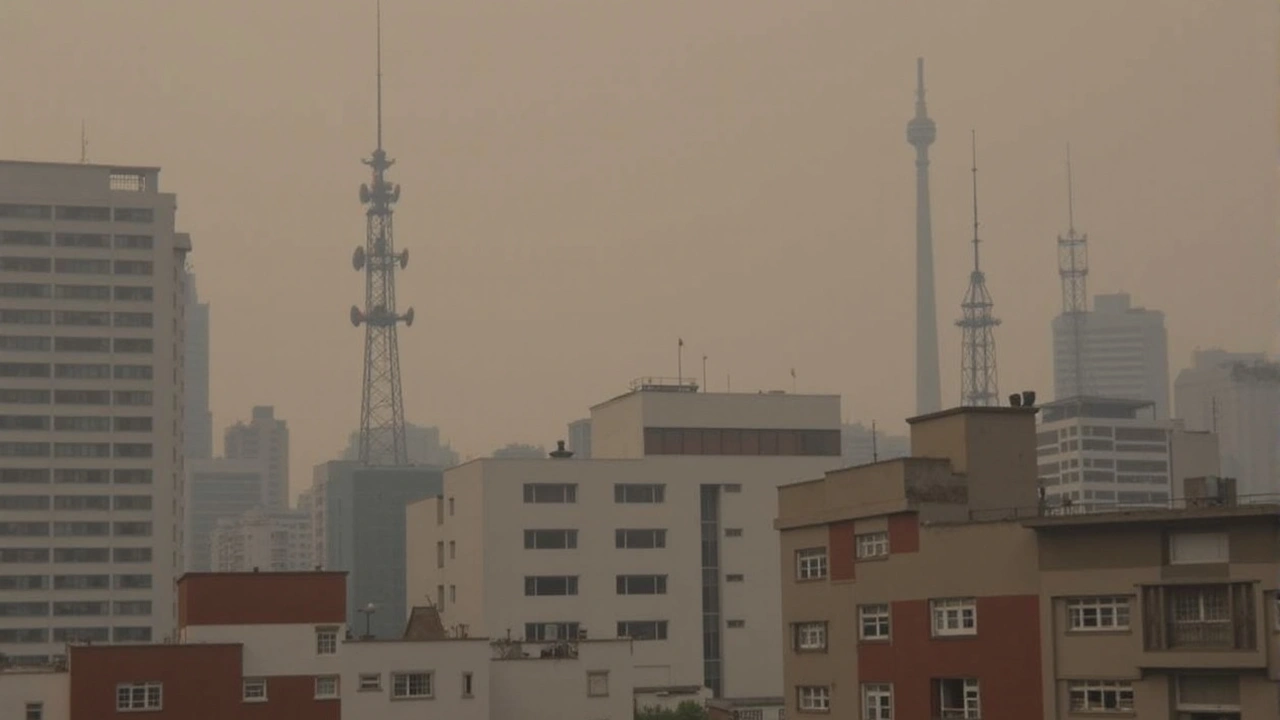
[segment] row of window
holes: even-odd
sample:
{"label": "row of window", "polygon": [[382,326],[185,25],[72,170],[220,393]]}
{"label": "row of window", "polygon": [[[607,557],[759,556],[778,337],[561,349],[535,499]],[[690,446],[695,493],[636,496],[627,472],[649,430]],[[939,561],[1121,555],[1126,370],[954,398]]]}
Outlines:
{"label": "row of window", "polygon": [[[65,627],[43,628],[0,629],[0,643],[19,644],[30,644],[72,642],[150,642],[152,638],[152,628],[147,626],[118,626],[113,628],[105,627]],[[109,609],[107,603],[54,603],[63,606],[64,612],[54,612],[56,616],[103,616],[109,614],[104,610]],[[146,612],[117,613],[133,616],[150,614],[149,602]]]}
{"label": "row of window", "polygon": [[154,315],[150,312],[123,312],[72,310],[14,309],[2,309],[0,313],[0,324],[29,325],[48,325],[90,327],[116,327],[149,328],[154,326]]}
{"label": "row of window", "polygon": [[[0,591],[26,591],[56,589],[110,589],[110,576],[105,574],[87,575],[56,575],[32,574],[30,575],[0,575]],[[146,550],[145,558],[140,560],[138,554],[120,555],[130,559],[121,562],[140,562],[149,560],[151,556],[150,548],[135,548],[131,550]],[[149,614],[149,602],[147,613],[126,613],[129,614]],[[128,550],[126,547],[117,550]],[[118,609],[116,614],[122,614]],[[54,615],[60,614],[55,610]]]}
{"label": "row of window", "polygon": [[69,233],[63,232],[53,233],[42,231],[0,230],[0,246],[19,247],[64,247],[108,249],[112,247],[124,250],[151,250],[154,246],[154,238],[149,235],[93,233]]}
{"label": "row of window", "polygon": [[[540,530],[524,530],[524,549],[577,549],[579,531],[575,529],[540,529]],[[667,529],[616,529],[615,534],[615,549],[658,549],[666,547]],[[442,549],[443,544],[439,543],[438,551]]]}
{"label": "row of window", "polygon": [[[1067,683],[1069,710],[1074,713],[1132,713],[1134,709],[1134,697],[1132,684],[1128,682],[1100,680],[1078,680]],[[979,680],[972,678],[934,679],[931,695],[933,717],[955,720],[978,720],[981,716],[981,697]],[[865,683],[860,686],[862,720],[894,720],[894,693],[892,683]],[[827,686],[801,686],[796,689],[797,708],[803,712],[830,712],[831,688]]]}
{"label": "row of window", "polygon": [[24,204],[4,203],[0,205],[0,218],[7,218],[31,220],[50,220],[54,219],[72,221],[109,222],[154,223],[154,208],[62,205]]}
{"label": "row of window", "polygon": [[660,428],[646,427],[644,431],[644,451],[646,455],[678,454],[683,455],[811,456],[837,456],[841,454],[839,430],[740,429],[682,428]]}
{"label": "row of window", "polygon": [[141,354],[152,353],[154,349],[154,341],[150,338],[134,338],[84,337],[33,335],[0,335],[0,350],[16,352],[67,352]]}
{"label": "row of window", "polygon": [[99,258],[60,258],[12,256],[0,257],[0,271],[71,274],[122,275],[143,275],[148,276],[154,274],[154,262],[147,260],[115,260]]}
{"label": "row of window", "polygon": [[150,562],[152,558],[152,550],[148,547],[118,547],[114,548],[98,547],[36,548],[0,548],[0,564],[48,564],[52,558],[52,563],[105,563]]}
{"label": "row of window", "polygon": [[149,443],[74,443],[22,442],[0,442],[0,457],[47,457],[70,458],[149,458],[153,456],[153,446]]}
{"label": "row of window", "polygon": [[[65,578],[68,582],[61,584],[55,583],[55,589],[99,590],[114,589],[150,589],[152,585],[152,576],[148,574],[113,575],[55,576],[55,578]],[[12,602],[0,602],[0,617],[45,617],[51,615],[51,603],[47,601],[14,601]]]}
{"label": "row of window", "polygon": [[109,469],[25,468],[0,467],[0,484],[46,484],[52,482],[58,484],[108,484],[114,480],[114,484],[152,484],[153,473],[151,469]]}
{"label": "row of window", "polygon": [[[825,579],[828,575],[829,569],[828,553],[826,548],[807,548],[795,552],[795,579],[804,581]],[[855,557],[859,560],[868,560],[888,557],[890,553],[889,534],[885,531],[855,534]]]}
{"label": "row of window", "polygon": [[15,388],[0,388],[0,404],[33,405],[55,404],[136,407],[149,407],[153,405],[153,392],[143,390],[58,390]]}
{"label": "row of window", "polygon": [[80,432],[151,432],[153,428],[153,419],[148,416],[137,417],[75,416],[20,415],[0,415],[0,430],[29,431],[45,431],[50,430]]}
{"label": "row of window", "polygon": [[[565,483],[527,483],[522,486],[524,503],[545,504],[556,504],[577,503],[577,485]],[[655,504],[665,502],[665,484],[623,484],[614,484],[615,502],[625,504]]]}
{"label": "row of window", "polygon": [[95,363],[56,363],[32,362],[0,362],[0,377],[76,379],[152,380],[154,376],[154,371],[151,365]]}
{"label": "row of window", "polygon": [[119,285],[63,284],[7,282],[0,284],[0,298],[23,299],[49,299],[91,301],[150,302],[154,300],[154,289],[149,286]]}
{"label": "row of window", "polygon": [[0,494],[0,510],[25,510],[34,511],[54,509],[59,510],[112,510],[150,510],[152,506],[152,498],[148,495],[118,495],[114,496],[104,495],[8,495]]}
{"label": "row of window", "polygon": [[150,537],[152,533],[152,522],[126,522],[118,521],[113,523],[93,521],[60,522],[26,521],[0,522],[0,537],[105,537],[109,536],[122,537]]}

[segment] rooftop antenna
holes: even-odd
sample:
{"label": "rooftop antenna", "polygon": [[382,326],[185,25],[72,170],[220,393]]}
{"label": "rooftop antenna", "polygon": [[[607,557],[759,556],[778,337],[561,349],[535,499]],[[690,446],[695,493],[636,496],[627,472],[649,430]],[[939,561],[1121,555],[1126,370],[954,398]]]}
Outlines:
{"label": "rooftop antenna", "polygon": [[871,424],[872,438],[871,436],[872,444],[873,463],[878,462],[878,448],[877,427],[876,422],[873,418]]}
{"label": "rooftop antenna", "polygon": [[88,143],[85,124],[84,120],[82,119],[81,127],[80,150],[80,164],[88,164],[88,155],[87,151],[88,147]]}
{"label": "rooftop antenna", "polygon": [[962,329],[962,356],[961,361],[962,379],[961,406],[992,406],[998,404],[996,349],[993,329],[1001,323],[993,314],[993,302],[985,283],[985,276],[980,267],[980,246],[977,194],[976,132],[971,131],[973,192],[973,253],[974,263],[969,286],[962,303],[962,318],[955,323]]}
{"label": "rooftop antenna", "polygon": [[1088,267],[1087,234],[1077,234],[1074,224],[1074,196],[1070,144],[1066,145],[1066,159],[1068,202],[1068,230],[1066,236],[1058,235],[1058,264],[1061,281],[1062,314],[1070,332],[1073,368],[1072,379],[1074,396],[1081,397],[1087,394],[1086,372],[1084,357],[1085,326],[1087,322],[1087,285]]}

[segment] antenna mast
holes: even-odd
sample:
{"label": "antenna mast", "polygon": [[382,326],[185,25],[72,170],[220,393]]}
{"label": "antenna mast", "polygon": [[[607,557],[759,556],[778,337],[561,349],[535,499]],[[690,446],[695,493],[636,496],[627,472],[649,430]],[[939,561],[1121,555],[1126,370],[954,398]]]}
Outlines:
{"label": "antenna mast", "polygon": [[1001,321],[993,316],[993,302],[985,282],[985,276],[980,267],[978,206],[977,198],[976,133],[971,131],[973,192],[973,253],[974,263],[969,286],[962,303],[962,318],[956,323],[962,330],[962,357],[961,361],[962,381],[961,406],[992,406],[998,404],[996,348],[993,330]]}
{"label": "antenna mast", "polygon": [[386,180],[386,172],[394,163],[383,149],[382,112],[381,14],[379,1],[376,8],[376,124],[377,146],[369,159],[363,161],[372,171],[371,183],[360,187],[360,200],[366,207],[366,243],[356,248],[353,257],[354,269],[365,272],[366,288],[364,308],[353,306],[350,313],[351,323],[366,328],[359,444],[359,461],[365,465],[408,465],[398,346],[397,327],[402,321],[407,327],[413,323],[414,311],[410,307],[403,315],[396,312],[395,271],[407,267],[408,251],[395,252],[393,228],[393,206],[400,197],[400,186]]}
{"label": "antenna mast", "polygon": [[928,115],[925,101],[924,58],[918,58],[915,115],[907,124],[907,140],[916,150],[916,345],[915,367],[916,375],[916,414],[927,414],[941,409],[937,320],[929,182],[929,161],[928,150],[936,138],[936,124]]}
{"label": "antenna mast", "polygon": [[1068,230],[1066,236],[1059,235],[1057,239],[1059,271],[1062,289],[1062,313],[1064,321],[1068,324],[1071,339],[1072,373],[1073,390],[1076,397],[1087,395],[1086,369],[1084,359],[1085,326],[1088,318],[1087,297],[1088,258],[1087,245],[1087,234],[1077,234],[1074,225],[1074,196],[1070,146],[1068,142],[1066,160],[1068,199]]}
{"label": "antenna mast", "polygon": [[81,139],[80,146],[81,144],[80,163],[83,164],[88,164],[88,152],[87,154],[88,143],[85,125],[85,123],[82,119],[81,128]]}

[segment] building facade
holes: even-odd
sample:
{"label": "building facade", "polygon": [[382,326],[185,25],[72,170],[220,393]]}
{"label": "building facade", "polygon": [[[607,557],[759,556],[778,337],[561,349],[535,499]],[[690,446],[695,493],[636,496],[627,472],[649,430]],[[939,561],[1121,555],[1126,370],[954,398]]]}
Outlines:
{"label": "building facade", "polygon": [[1231,353],[1217,350],[1195,352],[1191,367],[1180,371],[1175,382],[1175,409],[1189,430],[1209,431],[1217,435],[1221,446],[1221,475],[1236,479],[1238,492],[1242,498],[1280,494],[1280,364],[1268,361],[1262,353]]}
{"label": "building facade", "polygon": [[1035,495],[1034,408],[965,408],[912,420],[913,457],[829,473],[822,479],[781,488],[777,526],[781,535],[782,618],[789,632],[785,663],[788,718],[814,714],[881,719],[1017,720],[1112,716],[1182,720],[1260,720],[1274,717],[1280,704],[1280,599],[1280,505],[1234,506],[1225,494],[1203,492],[1210,484],[1188,481],[1183,507],[1074,514],[1043,508]]}
{"label": "building facade", "polygon": [[0,568],[0,653],[16,662],[36,662],[61,653],[67,640],[150,642],[172,634],[174,623],[174,584],[180,564],[183,463],[185,288],[184,262],[192,241],[175,230],[176,195],[159,191],[159,169],[0,161]]}
{"label": "building facade", "polygon": [[213,537],[219,521],[236,519],[251,509],[261,506],[268,474],[263,462],[256,460],[235,460],[219,458],[210,460],[193,460],[187,463],[183,505],[184,549],[184,572],[206,572],[213,569]]}
{"label": "building facade", "polygon": [[770,559],[776,557],[777,539],[770,526],[777,486],[839,466],[839,397],[771,394],[712,394],[681,391],[684,386],[651,384],[592,408],[593,459],[480,459],[446,471],[443,495],[413,504],[408,511],[408,591],[411,602],[433,601],[448,626],[476,633],[540,640],[568,637],[634,638],[639,706],[663,704],[663,698],[684,694],[695,697],[704,686],[721,698],[752,699],[749,709],[774,717],[782,702],[777,578]]}
{"label": "building facade", "polygon": [[1093,310],[1086,313],[1080,332],[1082,336],[1080,358],[1084,371],[1078,382],[1076,370],[1077,355],[1074,349],[1075,328],[1071,316],[1059,315],[1053,320],[1054,378],[1054,399],[1064,399],[1082,395],[1131,400],[1144,400],[1153,403],[1157,419],[1168,419],[1170,411],[1167,336],[1162,312],[1133,306],[1131,298],[1127,293],[1095,295]]}
{"label": "building facade", "polygon": [[213,443],[213,422],[210,407],[210,307],[208,302],[201,302],[197,294],[195,274],[185,270],[185,314],[186,320],[184,369],[185,453],[186,459],[209,459],[214,456]]}
{"label": "building facade", "polygon": [[568,449],[574,453],[579,459],[588,459],[592,458],[591,433],[591,421],[589,417],[576,420],[570,423],[567,428],[568,442],[567,440]]}
{"label": "building facade", "polygon": [[215,572],[248,572],[257,569],[275,572],[312,570],[316,564],[312,548],[311,514],[309,510],[270,512],[255,508],[237,517],[219,519],[211,537],[211,570]]}
{"label": "building facade", "polygon": [[257,406],[252,409],[251,420],[247,423],[241,421],[227,428],[224,434],[224,456],[230,460],[259,461],[265,470],[262,505],[269,510],[283,510],[289,508],[289,431],[286,421],[275,418],[273,406]]}

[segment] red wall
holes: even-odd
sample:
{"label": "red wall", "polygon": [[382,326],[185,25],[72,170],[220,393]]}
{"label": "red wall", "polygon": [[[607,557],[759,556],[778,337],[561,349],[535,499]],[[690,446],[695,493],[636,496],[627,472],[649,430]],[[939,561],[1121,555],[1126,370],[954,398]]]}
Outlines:
{"label": "red wall", "polygon": [[198,625],[302,624],[340,624],[346,622],[346,573],[337,572],[265,573],[195,573],[184,575],[178,582],[179,606],[179,626]]}
{"label": "red wall", "polygon": [[915,513],[905,513],[888,516],[888,531],[890,550],[891,554],[919,552],[920,541],[918,517]]}
{"label": "red wall", "polygon": [[851,580],[855,578],[856,550],[854,520],[830,523],[828,527],[828,547],[829,574],[832,581]]}
{"label": "red wall", "polygon": [[337,699],[321,700],[314,699],[315,681],[314,676],[277,676],[267,678],[267,691],[268,703],[244,703],[237,720],[341,720],[341,701]]}
{"label": "red wall", "polygon": [[932,639],[928,600],[894,601],[891,609],[892,617],[891,640],[887,643],[861,643],[858,650],[858,683],[892,683],[894,688],[894,717],[903,720],[927,720],[932,717],[932,680],[940,678],[978,678],[983,720],[1025,720],[1042,717],[1041,669],[1038,596],[999,596],[977,598],[977,635],[970,637]]}

